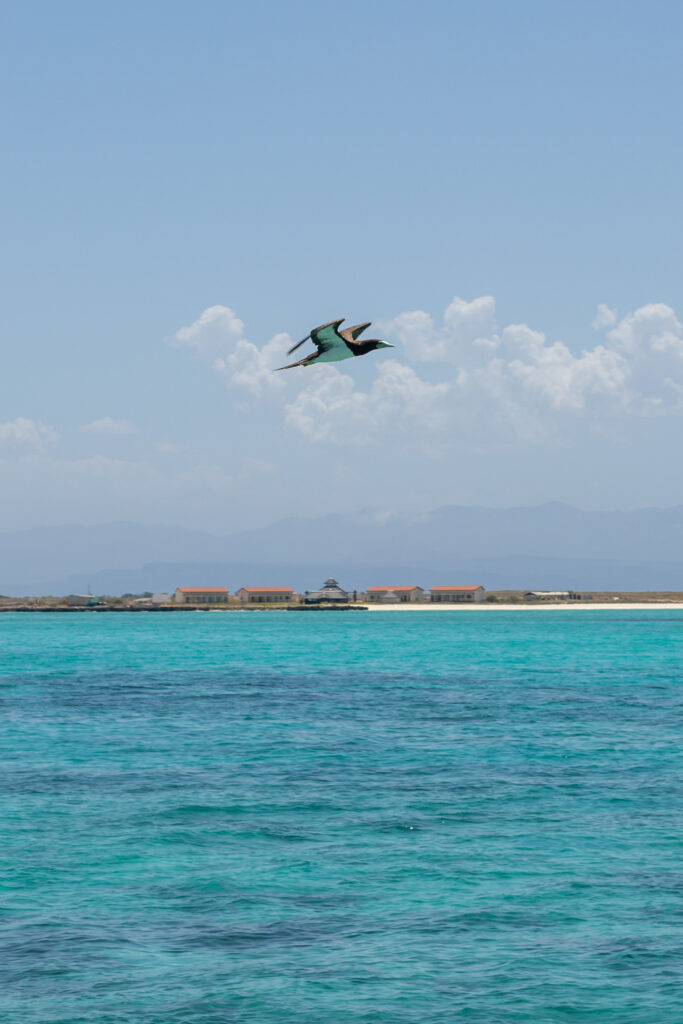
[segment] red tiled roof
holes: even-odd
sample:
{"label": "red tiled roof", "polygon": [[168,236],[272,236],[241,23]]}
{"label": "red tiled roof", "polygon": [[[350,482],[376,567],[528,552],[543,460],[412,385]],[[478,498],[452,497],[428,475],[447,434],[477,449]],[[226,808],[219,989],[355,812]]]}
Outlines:
{"label": "red tiled roof", "polygon": [[251,586],[249,587],[243,587],[239,589],[248,592],[255,592],[262,593],[260,592],[275,593],[295,593],[290,587],[257,587]]}
{"label": "red tiled roof", "polygon": [[178,587],[177,590],[183,593],[228,593],[228,590],[224,587]]}
{"label": "red tiled roof", "polygon": [[367,588],[367,593],[392,591],[397,592],[408,592],[417,589],[423,589],[416,585],[410,586],[400,585],[402,586],[372,586]]}
{"label": "red tiled roof", "polygon": [[450,591],[473,591],[484,588],[480,585],[471,586],[469,585],[456,585],[454,586],[434,586],[430,588],[431,592]]}

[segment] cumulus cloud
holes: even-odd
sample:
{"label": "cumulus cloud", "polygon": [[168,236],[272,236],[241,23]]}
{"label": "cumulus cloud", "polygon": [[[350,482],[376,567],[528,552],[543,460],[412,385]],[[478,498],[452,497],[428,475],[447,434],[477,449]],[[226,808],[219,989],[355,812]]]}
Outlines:
{"label": "cumulus cloud", "polygon": [[599,304],[592,326],[597,330],[612,327],[617,321],[617,316],[616,311],[612,309],[605,304]]}
{"label": "cumulus cloud", "polygon": [[550,414],[643,415],[681,412],[681,396],[683,361],[683,328],[673,309],[662,303],[648,304],[620,318],[615,310],[604,304],[599,305],[592,327],[605,333],[604,341],[573,352],[563,341],[549,341],[545,334],[525,324],[511,324],[501,328],[497,325],[495,302],[491,296],[482,296],[470,302],[456,297],[444,313],[441,325],[436,325],[430,315],[420,310],[399,315],[384,326],[389,337],[401,342],[412,359],[428,362],[455,363],[459,368],[455,379],[456,390],[481,399],[495,399],[516,423]]}
{"label": "cumulus cloud", "polygon": [[622,316],[605,304],[599,305],[592,327],[602,335],[574,348],[524,323],[499,325],[494,297],[486,295],[469,300],[454,297],[438,323],[426,310],[407,311],[379,324],[382,336],[395,343],[405,358],[370,357],[374,378],[368,386],[359,387],[348,363],[279,375],[271,372],[282,360],[291,339],[280,333],[260,348],[245,338],[243,324],[228,307],[210,307],[194,324],[177,332],[174,343],[192,346],[201,354],[209,353],[213,369],[251,400],[268,390],[287,427],[310,440],[339,444],[359,444],[400,431],[429,445],[459,440],[545,439],[562,436],[569,421],[592,423],[600,430],[607,418],[682,414],[683,410],[683,327],[672,308],[662,303],[650,303]]}
{"label": "cumulus cloud", "polygon": [[108,436],[117,436],[133,434],[137,432],[137,426],[130,421],[125,419],[115,419],[111,417],[104,417],[85,425],[80,428],[82,432]]}
{"label": "cumulus cloud", "polygon": [[419,378],[412,369],[393,360],[387,360],[378,367],[376,379],[367,392],[357,389],[352,377],[331,367],[320,367],[320,373],[285,408],[285,423],[312,441],[327,441],[337,444],[371,444],[377,435],[387,432],[405,432],[417,427],[431,434],[448,426],[448,398],[452,388],[450,383],[431,384]]}
{"label": "cumulus cloud", "polygon": [[397,337],[409,357],[422,361],[470,362],[473,354],[477,357],[490,353],[497,348],[495,299],[491,296],[481,296],[469,302],[458,297],[454,298],[444,313],[442,326],[435,327],[432,317],[424,311],[419,310],[400,314],[392,320],[383,322],[381,327],[388,335]]}
{"label": "cumulus cloud", "polygon": [[609,340],[620,349],[632,355],[644,351],[664,353],[671,352],[683,359],[683,328],[672,308],[662,303],[654,303],[646,305],[627,315],[607,332]]}
{"label": "cumulus cloud", "polygon": [[168,342],[176,347],[188,347],[193,349],[200,355],[214,358],[230,350],[243,338],[244,324],[229,307],[218,305],[207,308],[191,325],[181,327]]}
{"label": "cumulus cloud", "polygon": [[[548,344],[544,334],[532,330],[525,325],[512,325],[505,328],[501,337],[501,346],[506,358],[506,369],[509,377],[508,386],[514,390],[517,384],[527,393],[533,393],[544,400],[555,410],[577,412],[584,409],[591,398],[602,398],[619,396],[629,376],[629,367],[621,355],[600,345],[591,350],[585,350],[575,356],[563,342]],[[482,376],[485,381],[486,372]]]}
{"label": "cumulus cloud", "polygon": [[284,382],[281,378],[274,376],[274,370],[281,364],[291,343],[288,333],[276,335],[261,348],[244,339],[238,341],[229,355],[217,359],[214,364],[214,369],[225,377],[230,385],[244,390],[254,395],[260,395],[264,388],[283,388]]}
{"label": "cumulus cloud", "polygon": [[240,389],[253,396],[258,396],[266,389],[280,390],[284,383],[272,372],[281,363],[291,343],[289,335],[285,333],[277,334],[261,348],[249,341],[244,335],[244,324],[229,307],[217,305],[206,309],[195,322],[188,326],[180,328],[173,337],[167,340],[175,347],[187,347],[193,349],[198,356],[208,360],[216,373],[220,374],[229,386]]}
{"label": "cumulus cloud", "polygon": [[32,452],[44,450],[46,446],[53,444],[59,439],[60,435],[51,427],[40,422],[22,417],[18,417],[12,420],[0,424],[0,447],[7,450],[22,452]]}
{"label": "cumulus cloud", "polygon": [[622,354],[630,369],[631,385],[630,392],[624,399],[632,415],[667,415],[683,413],[683,326],[671,307],[663,303],[650,303],[607,325],[605,343],[614,350]]}

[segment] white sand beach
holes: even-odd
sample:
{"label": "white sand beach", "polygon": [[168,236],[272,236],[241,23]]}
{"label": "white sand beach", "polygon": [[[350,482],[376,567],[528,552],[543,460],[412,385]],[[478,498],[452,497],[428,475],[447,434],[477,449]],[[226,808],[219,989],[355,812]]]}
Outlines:
{"label": "white sand beach", "polygon": [[363,607],[372,612],[462,612],[467,611],[484,612],[507,611],[523,612],[582,611],[608,610],[617,611],[644,611],[683,610],[683,602],[634,602],[616,601],[611,603],[593,602],[577,602],[553,603],[547,602],[516,604],[490,603],[456,604],[405,603],[395,604],[368,604]]}

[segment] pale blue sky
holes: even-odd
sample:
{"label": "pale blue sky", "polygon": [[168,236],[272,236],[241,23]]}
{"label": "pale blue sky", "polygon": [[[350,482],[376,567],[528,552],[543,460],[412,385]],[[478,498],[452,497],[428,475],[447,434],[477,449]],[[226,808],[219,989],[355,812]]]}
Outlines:
{"label": "pale blue sky", "polygon": [[[0,376],[0,529],[31,523],[127,519],[187,523],[203,520],[213,530],[335,508],[432,506],[449,502],[511,504],[560,499],[592,508],[683,503],[683,481],[676,469],[683,411],[683,249],[682,7],[679,3],[431,2],[72,3],[4,5],[0,27],[0,94],[2,98],[2,372]],[[280,332],[299,337],[315,324],[338,316],[378,322],[397,348],[333,370],[317,368],[271,379],[286,341],[267,343]],[[542,343],[511,329],[521,323],[546,336]],[[456,296],[463,300],[442,327],[442,316]],[[606,305],[598,331],[592,325],[600,304]]]}

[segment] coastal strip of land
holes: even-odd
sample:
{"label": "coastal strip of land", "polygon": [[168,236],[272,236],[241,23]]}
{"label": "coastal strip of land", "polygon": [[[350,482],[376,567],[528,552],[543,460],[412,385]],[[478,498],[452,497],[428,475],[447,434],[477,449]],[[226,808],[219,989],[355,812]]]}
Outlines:
{"label": "coastal strip of land", "polygon": [[103,604],[88,606],[43,605],[22,603],[0,604],[0,613],[108,614],[113,613],[157,614],[161,613],[186,614],[198,612],[214,614],[237,614],[252,613],[270,614],[278,612],[318,613],[327,612],[369,612],[374,613],[391,612],[414,613],[513,612],[609,611],[683,611],[683,601],[654,601],[644,602],[621,600],[613,602],[503,603],[402,603],[390,604],[360,603],[340,605],[296,605],[292,606],[276,605],[247,606],[227,605],[220,607],[196,606],[159,606],[111,605]]}
{"label": "coastal strip of land", "polygon": [[510,611],[519,612],[584,611],[607,610],[615,611],[624,610],[683,610],[683,602],[638,602],[617,601],[609,603],[598,602],[522,603],[465,603],[437,604],[425,603],[369,604],[365,606],[370,612],[463,612],[467,611],[482,612]]}

